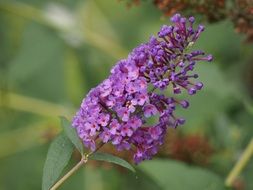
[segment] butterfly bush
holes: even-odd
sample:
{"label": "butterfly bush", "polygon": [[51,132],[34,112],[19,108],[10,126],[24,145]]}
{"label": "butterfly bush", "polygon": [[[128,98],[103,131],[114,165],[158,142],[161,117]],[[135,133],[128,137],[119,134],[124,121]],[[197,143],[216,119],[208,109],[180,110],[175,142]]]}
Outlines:
{"label": "butterfly bush", "polygon": [[[204,26],[200,25],[195,30],[193,27],[194,17],[184,18],[180,14],[176,14],[171,18],[172,26],[163,25],[158,33],[158,37],[152,36],[148,42],[140,45],[131,52],[126,59],[120,60],[111,70],[109,77],[96,87],[91,90],[84,99],[79,110],[73,119],[72,125],[76,129],[79,136],[83,141],[84,145],[93,151],[98,147],[98,143],[112,143],[119,151],[124,150],[130,150],[134,153],[133,158],[136,164],[150,158],[158,152],[158,147],[162,144],[168,127],[175,128],[185,123],[184,119],[176,116],[175,111],[177,107],[188,108],[189,104],[188,100],[181,100],[176,97],[185,91],[190,95],[194,95],[198,91],[202,89],[203,85],[201,82],[194,82],[199,76],[193,72],[196,62],[201,61],[211,61],[212,57],[199,50],[190,52],[188,50],[196,41],[204,30]],[[150,118],[156,121],[154,125],[149,125]],[[165,95],[165,90],[171,95]]]}

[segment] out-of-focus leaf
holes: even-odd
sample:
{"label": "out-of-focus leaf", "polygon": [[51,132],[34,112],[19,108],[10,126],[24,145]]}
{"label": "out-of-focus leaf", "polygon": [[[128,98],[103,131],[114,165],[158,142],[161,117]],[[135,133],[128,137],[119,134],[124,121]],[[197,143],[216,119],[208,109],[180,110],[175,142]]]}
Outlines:
{"label": "out-of-focus leaf", "polygon": [[207,170],[201,169],[202,168],[191,167],[179,162],[170,160],[154,160],[152,161],[148,161],[141,163],[140,167],[144,172],[155,180],[165,190],[187,190],[191,189],[198,190],[224,190],[225,188],[223,182],[219,177],[213,173]]}
{"label": "out-of-focus leaf", "polygon": [[23,41],[18,54],[10,64],[11,66],[10,70],[10,74],[13,80],[20,80],[22,81],[28,78],[33,77],[35,73],[37,73],[46,65],[51,65],[47,64],[53,61],[58,56],[62,55],[62,44],[59,38],[55,37],[52,32],[40,26],[35,24],[31,24],[24,32],[23,37]]}
{"label": "out-of-focus leaf", "polygon": [[84,151],[83,146],[83,145],[77,134],[76,130],[72,127],[70,123],[66,118],[61,116],[60,118],[61,120],[61,124],[63,128],[65,133],[67,136],[79,151],[83,156]]}
{"label": "out-of-focus leaf", "polygon": [[95,160],[104,161],[116,164],[128,169],[132,171],[133,172],[135,172],[135,170],[132,165],[131,165],[126,161],[118,157],[114,156],[110,154],[104,153],[95,153],[90,156],[90,159]]}
{"label": "out-of-focus leaf", "polygon": [[[87,44],[88,43],[93,46],[98,48],[107,53],[113,57],[117,59],[123,57],[127,55],[127,51],[121,46],[117,33],[114,30],[111,24],[107,19],[107,15],[104,15],[95,1],[89,1],[84,3],[79,7],[79,15],[82,20],[81,24],[82,22],[81,28],[83,32],[84,40]],[[103,30],[100,29],[103,28]]]}
{"label": "out-of-focus leaf", "polygon": [[107,182],[102,179],[102,174],[103,168],[96,168],[89,166],[89,163],[88,165],[84,167],[84,184],[85,190],[87,189],[102,190],[107,190],[104,187]]}
{"label": "out-of-focus leaf", "polygon": [[250,113],[252,116],[253,114],[253,104],[249,101],[245,101],[244,103],[245,107],[249,114]]}
{"label": "out-of-focus leaf", "polygon": [[[111,22],[108,17],[102,9],[97,1],[85,1],[80,8],[80,13],[83,17],[85,21],[83,24],[90,29],[94,31],[98,31],[103,33],[104,36],[111,39],[115,42],[115,40],[118,44],[119,40],[120,42],[118,34],[115,30]],[[100,31],[101,28],[103,28],[103,31]],[[91,16],[92,14],[92,18]]]}
{"label": "out-of-focus leaf", "polygon": [[[24,190],[41,189],[41,177],[43,166],[45,161],[44,157],[48,147],[47,145],[41,145],[43,146],[38,146],[18,153],[1,159],[0,166],[0,190]],[[19,138],[18,134],[15,138]]]}
{"label": "out-of-focus leaf", "polygon": [[81,99],[88,90],[85,83],[84,83],[82,75],[79,61],[76,53],[72,49],[68,49],[68,50],[66,53],[66,55],[64,67],[64,76],[65,82],[66,92],[74,103],[78,103],[79,104]]}
{"label": "out-of-focus leaf", "polygon": [[[206,29],[201,35],[198,41],[194,46],[194,48],[201,49],[205,51],[214,55],[214,61],[218,60],[218,64],[227,70],[228,67],[233,64],[237,64],[241,61],[242,57],[241,45],[243,40],[242,36],[241,36],[234,32],[234,28],[233,23],[227,20],[224,21],[215,23],[216,24],[208,25]],[[213,80],[218,82],[218,79]],[[210,36],[211,38],[213,40],[210,40]],[[219,83],[218,86],[220,86]]]}
{"label": "out-of-focus leaf", "polygon": [[50,146],[45,163],[43,171],[42,186],[42,190],[49,190],[50,187],[54,184],[69,161],[73,152],[74,147],[70,140],[68,138],[64,133],[61,133],[52,143]]}
{"label": "out-of-focus leaf", "polygon": [[225,98],[232,95],[233,97],[241,95],[240,94],[239,90],[238,92],[238,88],[236,85],[231,79],[227,79],[223,72],[220,70],[218,62],[215,61],[211,63],[203,62],[202,64],[201,62],[196,66],[196,70],[195,72],[199,74],[199,80],[203,82],[204,84],[204,89],[214,92],[221,98]]}
{"label": "out-of-focus leaf", "polygon": [[43,18],[40,15],[40,11],[34,7],[24,3],[16,1],[17,2],[9,2],[5,1],[7,2],[0,2],[0,10],[3,11],[14,14],[20,16],[21,16],[27,19],[32,19],[39,22],[39,21],[44,22],[41,19]]}
{"label": "out-of-focus leaf", "polygon": [[35,123],[31,124],[28,126],[24,127],[20,124],[19,128],[14,130],[10,130],[2,133],[0,133],[0,144],[4,145],[5,146],[0,146],[0,158],[6,157],[12,155],[12,156],[17,153],[29,149],[33,147],[37,147],[40,145],[44,144],[49,141],[49,138],[56,135],[59,131],[60,127],[56,124],[53,122],[43,122],[39,123]]}
{"label": "out-of-focus leaf", "polygon": [[[137,168],[136,169],[136,175],[134,175],[130,172],[122,172],[121,168],[117,167],[114,167],[110,165],[106,164],[106,168],[99,165],[96,167],[89,165],[85,166],[84,169],[85,174],[84,178],[85,188],[83,189],[112,190],[163,190],[153,179]],[[110,169],[107,168],[109,167]]]}
{"label": "out-of-focus leaf", "polygon": [[139,169],[138,170],[138,166],[136,169],[136,176],[132,175],[130,174],[132,173],[124,174],[123,173],[124,177],[123,183],[122,183],[119,185],[124,187],[121,187],[121,190],[129,190],[127,189],[136,190],[141,190],[139,189],[148,190],[163,190],[159,184],[151,177],[144,172]]}
{"label": "out-of-focus leaf", "polygon": [[227,80],[226,79],[223,74],[219,69],[217,63],[199,63],[196,67],[196,73],[200,74],[199,80],[204,83],[204,88],[195,95],[190,97],[187,93],[181,97],[190,100],[190,107],[185,110],[180,108],[175,112],[179,114],[178,115],[186,118],[186,125],[191,126],[190,131],[192,127],[202,127],[205,122],[212,120],[221,113],[229,107],[234,100],[238,99],[238,93],[237,86],[233,83]]}
{"label": "out-of-focus leaf", "polygon": [[234,124],[231,121],[225,114],[220,114],[220,115],[216,117],[214,121],[214,125],[212,128],[213,138],[215,135],[215,138],[219,141],[215,142],[217,147],[228,147],[232,150],[233,148],[234,150],[239,148],[241,143],[239,143],[242,139],[242,134],[241,127]]}
{"label": "out-of-focus leaf", "polygon": [[[6,5],[4,4],[0,4],[0,8],[10,13],[14,13],[18,15],[27,19],[32,20],[44,25],[57,31],[63,34],[64,39],[71,45],[78,46],[84,42],[89,44],[107,53],[113,57],[118,59],[127,54],[125,50],[119,43],[117,39],[115,33],[113,35],[112,31],[113,31],[109,24],[108,20],[105,20],[101,12],[95,7],[93,3],[93,7],[97,11],[96,14],[100,14],[99,21],[100,22],[96,25],[100,25],[99,29],[96,30],[96,26],[94,29],[87,29],[90,28],[94,28],[90,26],[88,28],[86,20],[83,23],[83,17],[89,20],[95,16],[93,12],[92,17],[88,16],[78,15],[82,18],[79,20],[77,19],[79,24],[84,23],[85,25],[79,28],[77,24],[75,31],[68,28],[67,32],[64,28],[58,26],[59,23],[52,22],[51,17],[49,18],[45,15],[49,14],[45,11],[44,13],[38,9],[32,6],[22,3],[11,3]],[[106,36],[104,34],[105,32],[101,33],[96,33],[101,27],[101,18],[104,23],[102,27],[104,29],[106,28],[106,33],[111,34]],[[85,13],[90,11],[90,6],[78,6],[81,7],[80,13]],[[56,18],[62,15],[57,14]],[[91,14],[93,10],[92,9]]]}
{"label": "out-of-focus leaf", "polygon": [[[8,102],[0,101],[0,107],[7,107],[15,110],[27,112],[45,116],[53,117],[65,114],[69,114],[69,111],[64,107],[60,105],[54,103],[39,99],[22,95],[14,93],[9,92],[5,94],[8,99]],[[1,90],[0,92],[1,94]]]}

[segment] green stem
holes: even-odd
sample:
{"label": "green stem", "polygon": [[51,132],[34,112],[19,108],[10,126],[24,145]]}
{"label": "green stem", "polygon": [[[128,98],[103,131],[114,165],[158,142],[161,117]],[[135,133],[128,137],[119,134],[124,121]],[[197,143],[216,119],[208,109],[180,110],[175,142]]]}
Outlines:
{"label": "green stem", "polygon": [[49,189],[51,190],[55,190],[59,187],[72,175],[79,169],[80,169],[82,165],[87,163],[88,161],[89,156],[93,154],[99,150],[104,144],[103,142],[100,142],[96,149],[96,150],[93,151],[88,153],[89,154],[85,154],[79,162],[67,173],[59,180]]}
{"label": "green stem", "polygon": [[67,173],[58,181],[49,189],[51,190],[55,190],[59,187],[72,175],[79,169],[80,169],[83,164],[87,163],[88,159],[87,156],[84,156],[71,170]]}
{"label": "green stem", "polygon": [[232,185],[234,181],[240,174],[244,167],[246,166],[250,159],[253,154],[253,138],[252,138],[249,144],[248,144],[241,157],[235,165],[229,174],[225,182],[226,186],[232,186]]}

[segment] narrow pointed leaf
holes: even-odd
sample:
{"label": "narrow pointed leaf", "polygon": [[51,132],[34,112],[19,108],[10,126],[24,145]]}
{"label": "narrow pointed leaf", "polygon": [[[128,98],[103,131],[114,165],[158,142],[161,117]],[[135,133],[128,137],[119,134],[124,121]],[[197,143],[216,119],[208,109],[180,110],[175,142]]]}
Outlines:
{"label": "narrow pointed leaf", "polygon": [[133,172],[135,172],[135,170],[131,164],[130,164],[126,161],[120,158],[110,154],[104,153],[95,153],[90,156],[90,159],[95,160],[104,161],[116,164],[126,168],[132,171]]}
{"label": "narrow pointed leaf", "polygon": [[68,138],[64,133],[61,133],[60,135],[56,137],[50,146],[48,152],[43,171],[42,186],[42,190],[49,190],[51,186],[55,183],[61,174],[63,170],[68,163],[70,159],[74,149],[74,147],[70,140]]}
{"label": "narrow pointed leaf", "polygon": [[70,140],[72,142],[82,155],[84,154],[83,144],[82,143],[77,134],[76,130],[72,127],[70,122],[64,117],[60,117],[61,119],[61,124],[63,128],[65,133]]}

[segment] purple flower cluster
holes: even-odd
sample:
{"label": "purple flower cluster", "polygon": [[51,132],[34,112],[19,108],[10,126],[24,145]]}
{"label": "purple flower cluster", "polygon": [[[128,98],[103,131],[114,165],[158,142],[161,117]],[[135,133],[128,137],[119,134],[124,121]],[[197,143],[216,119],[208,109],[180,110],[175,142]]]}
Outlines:
{"label": "purple flower cluster", "polygon": [[[193,45],[198,38],[204,27],[200,24],[197,29],[193,29],[194,17],[187,19],[177,14],[171,18],[174,26],[168,26],[164,25],[158,33],[158,37],[152,36],[148,43],[142,44],[133,50],[129,55],[127,59],[121,60],[112,68],[110,76],[95,88],[91,90],[83,101],[79,110],[73,120],[72,124],[76,129],[85,146],[94,151],[98,142],[107,143],[111,142],[118,150],[127,150],[131,149],[134,153],[134,161],[138,163],[146,159],[151,159],[153,155],[157,153],[159,145],[163,143],[164,136],[168,127],[175,127],[184,124],[185,120],[175,116],[175,112],[177,105],[186,108],[190,105],[187,100],[180,100],[174,97],[165,96],[162,92],[167,89],[174,96],[181,93],[185,90],[189,95],[193,95],[204,86],[201,82],[193,82],[199,75],[192,73],[197,61],[212,61],[212,55],[205,56],[203,51],[196,51],[188,52],[189,47]],[[147,121],[149,118],[156,120],[156,124],[150,126]]]}

